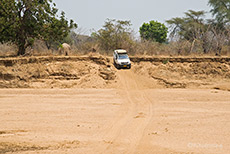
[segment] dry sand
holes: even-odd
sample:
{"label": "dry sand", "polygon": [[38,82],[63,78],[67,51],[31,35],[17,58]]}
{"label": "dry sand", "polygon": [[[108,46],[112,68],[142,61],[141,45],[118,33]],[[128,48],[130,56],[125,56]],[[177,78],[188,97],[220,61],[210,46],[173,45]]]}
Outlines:
{"label": "dry sand", "polygon": [[[132,70],[115,70],[113,66],[108,64],[97,64],[88,62],[83,64],[87,69],[71,71],[67,77],[80,77],[75,81],[73,78],[59,81],[65,75],[56,73],[56,76],[59,84],[53,84],[53,90],[49,87],[45,89],[49,82],[39,89],[0,89],[0,153],[18,153],[22,154],[45,153],[51,154],[62,153],[111,153],[118,154],[122,153],[155,154],[166,154],[170,153],[174,154],[183,153],[214,154],[218,153],[225,154],[229,153],[230,149],[230,99],[228,71],[230,65],[226,64],[220,64],[223,71],[218,73],[208,72],[209,67],[203,72],[196,72],[196,69],[188,64],[176,64],[176,65],[155,63],[135,63]],[[55,85],[62,85],[72,82],[76,82],[71,89],[60,89],[60,87],[55,88]],[[166,69],[168,65],[173,69],[181,70],[174,73],[171,78],[166,74],[171,74],[170,69]],[[59,69],[60,62],[52,66],[53,73]],[[3,86],[9,86],[14,82],[2,80]],[[43,82],[33,82],[28,79],[33,86],[41,86]],[[183,80],[178,80],[178,73],[183,76]],[[71,63],[71,67],[75,68],[78,64]],[[197,73],[186,73],[186,69]],[[83,72],[89,68],[92,73]],[[11,80],[15,80],[20,72]],[[43,76],[43,80],[50,80]],[[206,78],[211,75],[216,77]],[[8,74],[12,73],[8,68]],[[198,75],[203,77],[198,79]],[[26,77],[25,73],[22,77]],[[187,79],[191,76],[191,80]],[[89,86],[93,84],[93,88]]]}

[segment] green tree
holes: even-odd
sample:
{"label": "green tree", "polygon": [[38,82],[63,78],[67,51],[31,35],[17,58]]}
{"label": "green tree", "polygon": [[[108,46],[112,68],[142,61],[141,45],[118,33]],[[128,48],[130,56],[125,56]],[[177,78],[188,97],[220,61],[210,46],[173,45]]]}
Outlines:
{"label": "green tree", "polygon": [[139,31],[142,39],[155,41],[161,43],[167,42],[166,41],[168,30],[168,28],[163,24],[159,22],[155,21],[150,21],[150,23],[145,23],[141,26]]}
{"label": "green tree", "polygon": [[[25,54],[25,51],[28,46],[31,46],[36,38],[43,38],[47,41],[48,35],[45,35],[44,31],[48,32],[48,34],[52,34],[54,30],[50,26],[53,21],[56,28],[56,23],[61,24],[56,18],[57,10],[54,3],[50,0],[1,0],[0,7],[0,43],[10,42],[16,44],[18,47],[18,55],[22,55]],[[62,17],[65,23],[67,21]],[[61,32],[55,36],[59,36]],[[50,35],[48,36],[53,37],[51,35]],[[62,19],[59,20],[62,21]]]}
{"label": "green tree", "polygon": [[212,8],[211,11],[210,11],[215,18],[211,20],[209,20],[209,22],[212,27],[212,32],[214,37],[213,41],[214,46],[214,50],[216,50],[216,54],[219,55],[221,54],[221,49],[222,51],[223,46],[229,44],[229,35],[230,29],[229,25],[230,21],[230,0],[209,0],[209,6],[213,7]]}
{"label": "green tree", "polygon": [[189,10],[189,11],[185,13],[185,17],[181,18],[177,17],[178,18],[173,18],[170,20],[165,21],[170,25],[171,32],[170,34],[172,37],[177,36],[178,36],[178,34],[181,39],[192,40],[202,37],[202,32],[204,31],[205,27],[205,25],[203,17],[205,16],[205,12],[203,11],[197,11]]}
{"label": "green tree", "polygon": [[54,47],[58,47],[56,46],[65,42],[68,43],[70,43],[69,39],[68,37],[68,42],[66,42],[67,38],[70,34],[71,29],[77,28],[77,24],[75,24],[73,20],[70,20],[70,24],[65,18],[65,14],[66,13],[62,12],[60,18],[61,19],[58,19],[54,17],[50,18],[50,20],[46,23],[45,23],[43,27],[45,29],[41,32],[42,36],[43,41],[44,40],[47,47],[49,50],[52,46]]}
{"label": "green tree", "polygon": [[92,33],[92,37],[96,39],[99,43],[101,48],[107,51],[123,47],[124,42],[128,43],[132,42],[132,38],[131,34],[132,32],[130,26],[131,26],[131,22],[130,21],[126,21],[116,20],[107,19],[102,29],[101,29],[97,32]]}
{"label": "green tree", "polygon": [[185,17],[181,18],[177,17],[178,18],[173,18],[170,20],[165,21],[169,24],[171,31],[170,35],[172,38],[176,37],[176,39],[185,40],[190,41],[192,44],[191,52],[195,42],[200,42],[203,49],[203,52],[206,53],[208,52],[210,43],[208,39],[209,35],[210,28],[211,29],[209,24],[206,24],[206,22],[203,17],[205,16],[205,11],[196,11],[190,10],[185,13]]}
{"label": "green tree", "polygon": [[211,9],[211,13],[215,16],[216,20],[220,23],[226,23],[230,22],[230,0],[209,0],[209,5],[214,8]]}

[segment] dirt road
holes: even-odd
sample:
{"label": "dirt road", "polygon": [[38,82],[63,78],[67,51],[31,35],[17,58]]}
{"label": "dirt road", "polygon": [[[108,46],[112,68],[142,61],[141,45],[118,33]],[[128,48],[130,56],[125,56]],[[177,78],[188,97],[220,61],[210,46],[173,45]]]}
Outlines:
{"label": "dirt road", "polygon": [[133,70],[119,70],[117,73],[117,89],[4,89],[0,90],[0,153],[68,153],[112,153],[116,154],[125,153],[154,153],[158,154],[175,153],[220,153],[227,154],[230,150],[230,135],[229,131],[230,125],[230,92],[205,89],[149,89],[147,85],[153,81],[148,78],[141,77],[134,73]]}

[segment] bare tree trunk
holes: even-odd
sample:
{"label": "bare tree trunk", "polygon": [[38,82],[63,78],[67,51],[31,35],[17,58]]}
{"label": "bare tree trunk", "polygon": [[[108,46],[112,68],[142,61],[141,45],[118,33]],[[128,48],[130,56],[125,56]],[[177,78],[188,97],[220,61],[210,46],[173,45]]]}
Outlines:
{"label": "bare tree trunk", "polygon": [[192,43],[191,49],[190,50],[190,54],[193,50],[196,39],[194,39]]}
{"label": "bare tree trunk", "polygon": [[25,45],[26,43],[24,39],[22,39],[18,42],[20,42],[18,46],[18,55],[17,53],[18,56],[26,54],[25,53],[26,49]]}
{"label": "bare tree trunk", "polygon": [[48,43],[46,40],[45,42],[46,46],[48,49],[49,51],[51,48],[51,43]]}
{"label": "bare tree trunk", "polygon": [[217,52],[216,55],[221,56],[222,47],[218,46],[217,48]]}
{"label": "bare tree trunk", "polygon": [[25,49],[22,45],[22,47],[19,47],[18,54],[17,53],[18,56],[26,54],[25,53]]}

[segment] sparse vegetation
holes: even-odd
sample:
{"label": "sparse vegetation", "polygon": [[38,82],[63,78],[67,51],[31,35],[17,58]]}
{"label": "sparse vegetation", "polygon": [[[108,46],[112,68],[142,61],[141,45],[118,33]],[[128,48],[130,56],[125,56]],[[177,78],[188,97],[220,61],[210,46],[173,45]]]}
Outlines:
{"label": "sparse vegetation", "polygon": [[[144,23],[140,28],[140,40],[131,28],[131,21],[127,21],[112,19],[107,19],[101,29],[92,33],[91,36],[82,35],[71,29],[77,28],[77,26],[71,19],[69,23],[65,16],[64,12],[62,12],[60,18],[57,18],[57,10],[52,0],[38,1],[24,1],[4,0],[2,5],[0,6],[1,22],[0,30],[1,34],[0,39],[1,44],[0,47],[0,56],[19,55],[24,55],[26,51],[29,55],[56,55],[58,54],[57,50],[59,45],[64,42],[69,44],[72,46],[71,55],[84,55],[92,52],[96,52],[105,55],[111,55],[114,49],[123,48],[129,51],[129,55],[166,55],[168,56],[181,55],[185,56],[190,55],[217,55],[215,56],[225,55],[230,56],[230,29],[229,24],[230,20],[229,13],[229,1],[218,1],[210,0],[208,4],[211,8],[210,12],[213,14],[213,19],[206,19],[205,15],[208,12],[200,11],[188,10],[183,17],[178,17],[170,19],[166,21],[168,28],[163,24],[156,21],[151,21],[148,23]],[[168,29],[170,33],[167,38]],[[13,12],[18,11],[17,15]],[[34,16],[31,14],[37,14]]]}
{"label": "sparse vegetation", "polygon": [[125,48],[133,43],[132,35],[132,31],[130,27],[131,26],[131,22],[130,21],[126,21],[116,20],[107,19],[104,24],[103,28],[98,31],[93,33],[92,36],[95,40],[95,41],[99,43],[101,49],[107,51],[121,48]]}

